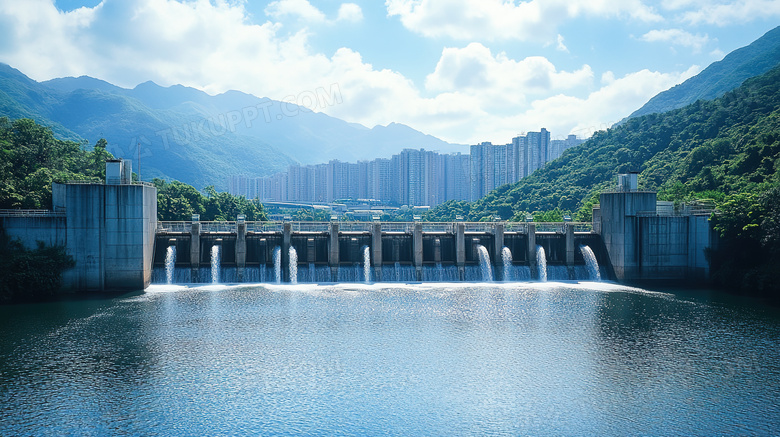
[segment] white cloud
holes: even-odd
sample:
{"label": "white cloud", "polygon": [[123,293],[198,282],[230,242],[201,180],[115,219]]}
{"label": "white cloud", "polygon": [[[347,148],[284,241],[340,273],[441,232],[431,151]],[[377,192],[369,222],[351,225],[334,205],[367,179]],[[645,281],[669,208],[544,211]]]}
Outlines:
{"label": "white cloud", "polygon": [[593,72],[589,66],[585,65],[580,69],[572,72],[560,71],[546,58],[535,56],[518,61],[508,58],[503,52],[494,56],[488,48],[479,43],[472,43],[464,48],[445,48],[433,72],[427,76],[425,83],[426,90],[433,93],[457,93],[470,96],[474,99],[481,101],[484,107],[516,109],[518,104],[526,101],[529,96],[537,96],[565,90],[586,89],[592,84]]}
{"label": "white cloud", "polygon": [[568,53],[569,53],[569,50],[564,43],[564,37],[558,33],[557,40],[556,50],[561,51]]}
{"label": "white cloud", "polygon": [[649,42],[667,42],[672,44],[690,48],[696,53],[700,52],[704,45],[705,45],[709,42],[709,38],[706,34],[702,36],[698,34],[694,35],[681,29],[666,29],[664,30],[651,30],[640,37],[641,40]]}
{"label": "white cloud", "polygon": [[339,21],[358,22],[362,21],[363,17],[362,10],[358,4],[352,3],[343,3],[340,7],[338,12],[338,16],[337,20]]}
{"label": "white cloud", "polygon": [[480,41],[489,40],[522,40],[547,41],[555,37],[557,27],[565,21],[585,16],[594,17],[629,17],[636,20],[654,22],[663,19],[652,9],[639,0],[533,0],[522,2],[495,0],[386,0],[388,16],[398,16],[405,27],[412,31],[428,37],[447,37],[459,40]]}
{"label": "white cloud", "polygon": [[707,2],[700,5],[694,10],[690,10],[682,13],[681,19],[692,24],[701,24],[703,23],[724,26],[731,24],[741,24],[753,21],[759,17],[765,19],[772,17],[780,16],[780,1],[774,0],[739,0],[719,3],[711,2]]}
{"label": "white cloud", "polygon": [[[458,144],[482,141],[506,142],[520,130],[536,130],[543,126],[560,135],[623,118],[656,93],[683,80],[693,70],[683,73],[638,72],[618,78],[611,72],[600,72],[601,84],[595,84],[595,74],[589,64],[572,71],[562,71],[545,57],[510,58],[504,53],[495,54],[479,42],[443,50],[437,64],[421,88],[398,71],[374,68],[356,51],[343,47],[330,56],[312,51],[307,30],[291,34],[283,32],[279,23],[252,24],[242,2],[147,0],[128,2],[106,0],[94,9],[84,8],[67,13],[59,12],[50,0],[0,1],[0,59],[39,81],[62,76],[91,75],[128,88],[150,79],[162,85],[182,84],[215,93],[233,89],[278,99],[337,84],[343,102],[320,109],[334,116],[369,126],[399,122]],[[347,6],[341,18],[356,17],[357,8]],[[306,13],[306,7],[286,9],[287,13]],[[278,14],[295,3],[276,4]],[[309,10],[309,18],[319,17]]]}
{"label": "white cloud", "polygon": [[313,5],[307,0],[278,0],[269,3],[264,12],[269,17],[276,19],[283,19],[289,17],[294,17],[299,19],[306,23],[329,23],[345,21],[352,22],[358,22],[362,20],[363,16],[361,7],[354,3],[344,3],[340,5],[336,19],[333,21],[329,21],[324,13]]}
{"label": "white cloud", "polygon": [[289,16],[297,17],[307,22],[325,22],[326,18],[325,14],[314,6],[307,0],[279,0],[269,3],[265,10],[266,15],[273,18],[280,19]]}

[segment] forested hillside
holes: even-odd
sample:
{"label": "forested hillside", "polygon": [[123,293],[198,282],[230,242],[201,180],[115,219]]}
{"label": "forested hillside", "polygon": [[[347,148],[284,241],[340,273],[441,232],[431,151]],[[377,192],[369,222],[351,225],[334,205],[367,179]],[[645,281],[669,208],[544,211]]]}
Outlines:
{"label": "forested hillside", "polygon": [[640,171],[640,188],[658,190],[661,199],[680,200],[697,197],[713,198],[721,202],[726,195],[741,192],[761,192],[778,183],[780,143],[780,66],[761,76],[750,79],[739,88],[711,101],[698,101],[683,108],[660,114],[652,114],[628,120],[620,126],[596,133],[589,141],[564,153],[561,157],[517,183],[501,187],[473,204],[448,202],[430,211],[426,218],[433,220],[461,214],[474,221],[499,215],[504,219],[522,219],[526,212],[557,210],[576,213],[580,220],[590,219],[590,207],[600,191],[614,184],[616,174],[629,171]]}
{"label": "forested hillside", "polygon": [[[103,182],[105,178],[105,160],[113,157],[106,149],[106,141],[102,138],[88,151],[85,144],[55,138],[54,133],[50,128],[40,125],[29,119],[11,121],[6,117],[0,117],[0,209],[50,209],[52,205],[52,182],[84,181]],[[234,220],[238,214],[244,214],[248,220],[265,220],[266,216],[262,204],[225,193],[217,193],[214,187],[206,187],[203,193],[189,185],[176,181],[170,183],[155,178],[154,183],[158,189],[158,219],[163,220],[189,220],[192,214],[200,214],[202,220]]]}
{"label": "forested hillside", "polygon": [[780,27],[771,30],[749,45],[733,51],[721,60],[710,65],[700,73],[680,84],[655,96],[639,109],[630,115],[629,118],[681,108],[698,100],[709,100],[719,97],[741,85],[745,80],[765,73],[780,63]]}

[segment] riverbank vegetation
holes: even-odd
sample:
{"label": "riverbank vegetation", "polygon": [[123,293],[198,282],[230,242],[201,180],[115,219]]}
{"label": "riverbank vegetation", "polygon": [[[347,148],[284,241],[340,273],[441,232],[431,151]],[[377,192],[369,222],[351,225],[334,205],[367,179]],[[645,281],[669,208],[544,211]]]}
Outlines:
{"label": "riverbank vegetation", "polygon": [[24,301],[33,301],[49,299],[55,296],[60,287],[62,272],[74,265],[73,258],[66,254],[64,247],[48,247],[40,243],[33,249],[26,249],[20,241],[12,239],[7,235],[4,229],[0,228],[0,263],[3,267],[0,271],[0,303],[6,303]]}

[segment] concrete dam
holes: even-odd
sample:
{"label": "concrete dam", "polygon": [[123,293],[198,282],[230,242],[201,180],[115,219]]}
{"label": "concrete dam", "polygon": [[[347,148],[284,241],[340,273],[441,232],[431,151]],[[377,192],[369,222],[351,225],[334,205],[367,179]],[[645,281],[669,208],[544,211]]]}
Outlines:
{"label": "concrete dam", "polygon": [[62,291],[117,291],[146,289],[152,282],[197,283],[230,282],[345,282],[535,280],[586,280],[599,277],[624,282],[706,280],[710,274],[705,252],[717,243],[709,219],[712,208],[680,207],[656,200],[656,193],[636,190],[636,174],[619,175],[617,189],[600,194],[600,204],[593,210],[593,223],[444,222],[247,222],[239,218],[232,222],[210,222],[195,220],[184,222],[158,222],[155,186],[131,181],[131,162],[124,160],[108,161],[106,183],[81,183],[53,184],[53,209],[44,211],[12,210],[0,211],[0,224],[8,235],[33,249],[39,241],[51,246],[63,246],[76,265],[63,273]]}
{"label": "concrete dam", "polygon": [[[603,265],[608,265],[608,259],[599,235],[593,232],[591,223],[569,223],[451,222],[447,223],[409,222],[158,222],[154,263],[156,282],[163,282],[160,277],[171,252],[175,253],[175,283],[212,282],[212,264],[215,254],[219,254],[218,282],[327,282],[402,281],[531,280],[538,279],[537,262],[538,251],[544,251],[548,269],[552,270],[554,279],[564,280],[577,279],[578,267],[585,268],[586,262],[579,247],[589,246]],[[486,262],[494,273],[488,277],[482,272]]]}

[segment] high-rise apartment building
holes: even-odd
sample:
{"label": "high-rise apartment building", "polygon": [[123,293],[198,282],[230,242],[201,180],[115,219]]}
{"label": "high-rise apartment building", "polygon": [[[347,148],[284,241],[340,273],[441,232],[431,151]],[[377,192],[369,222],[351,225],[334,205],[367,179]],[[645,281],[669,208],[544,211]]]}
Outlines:
{"label": "high-rise apartment building", "polygon": [[286,172],[263,178],[248,178],[244,176],[232,176],[228,178],[229,193],[265,200],[316,202],[332,202],[338,199],[373,199],[399,205],[434,206],[449,200],[477,200],[500,186],[518,181],[559,156],[567,149],[584,142],[572,134],[565,140],[551,140],[549,131],[543,128],[539,131],[513,137],[512,143],[500,145],[484,142],[470,147],[470,154],[443,154],[422,149],[406,149],[390,158],[348,163],[333,160],[328,163],[311,166],[291,165]]}

